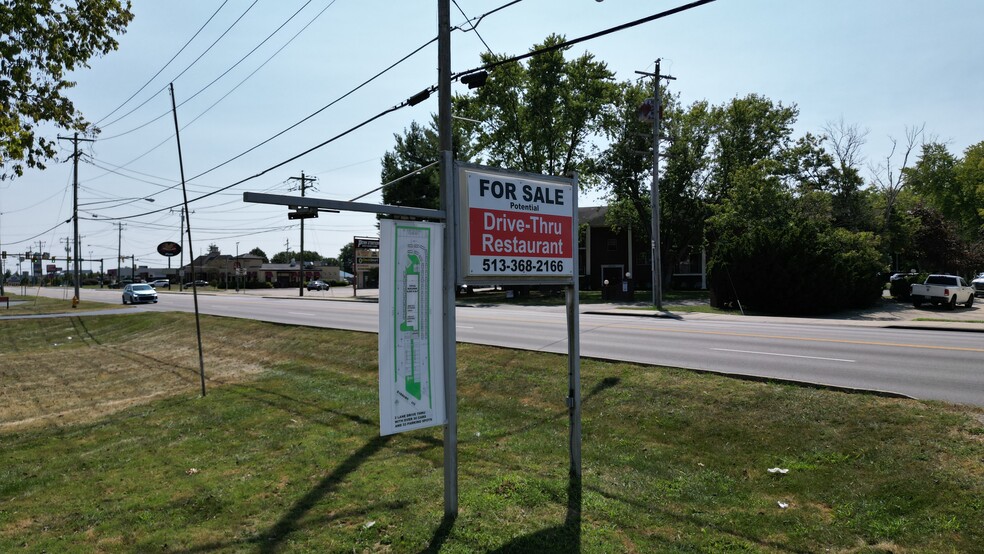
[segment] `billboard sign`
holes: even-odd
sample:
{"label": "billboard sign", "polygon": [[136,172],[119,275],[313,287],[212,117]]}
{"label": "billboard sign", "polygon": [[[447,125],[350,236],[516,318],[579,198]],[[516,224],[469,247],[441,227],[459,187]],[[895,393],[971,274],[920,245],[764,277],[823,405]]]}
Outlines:
{"label": "billboard sign", "polygon": [[575,276],[577,192],[572,179],[513,172],[459,163],[458,173],[460,245],[459,260],[459,277],[464,283],[500,284],[525,283],[532,284],[570,284]]}

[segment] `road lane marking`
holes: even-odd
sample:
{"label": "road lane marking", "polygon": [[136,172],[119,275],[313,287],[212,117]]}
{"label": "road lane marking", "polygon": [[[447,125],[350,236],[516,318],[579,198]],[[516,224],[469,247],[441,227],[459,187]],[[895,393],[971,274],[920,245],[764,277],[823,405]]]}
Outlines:
{"label": "road lane marking", "polygon": [[741,353],[771,356],[789,357],[839,362],[856,363],[855,360],[832,358],[810,356],[796,355],[777,353],[753,351],[715,348],[711,348],[710,350],[725,352]]}
{"label": "road lane marking", "polygon": [[[595,328],[622,329],[660,333],[670,333],[751,338],[842,344],[934,350],[984,353],[984,348],[911,344],[874,341],[861,341],[857,340],[786,336],[751,333],[693,330],[695,329],[674,329],[622,324],[608,324],[606,325],[596,325]],[[486,321],[504,321],[524,323],[530,323],[529,320],[482,315],[468,314],[471,319]],[[538,323],[549,323],[557,325],[565,325],[564,321],[543,321]],[[582,336],[588,332],[582,327]]]}
{"label": "road lane marking", "polygon": [[297,312],[289,312],[287,313],[292,315],[307,316],[313,316],[311,317],[318,315],[318,314],[311,313]]}

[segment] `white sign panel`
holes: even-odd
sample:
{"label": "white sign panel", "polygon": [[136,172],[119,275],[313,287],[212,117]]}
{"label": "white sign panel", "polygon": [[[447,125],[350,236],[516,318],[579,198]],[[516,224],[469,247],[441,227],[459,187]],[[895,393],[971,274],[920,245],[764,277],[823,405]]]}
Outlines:
{"label": "white sign panel", "polygon": [[380,224],[379,353],[380,432],[384,435],[445,424],[446,420],[443,369],[442,268],[444,224],[389,220],[381,220]]}
{"label": "white sign panel", "polygon": [[576,191],[570,179],[552,179],[541,176],[500,172],[490,169],[462,167],[459,173],[461,246],[462,279],[467,282],[497,283],[506,282],[554,283],[572,281],[576,271],[574,259],[577,248],[575,227]]}

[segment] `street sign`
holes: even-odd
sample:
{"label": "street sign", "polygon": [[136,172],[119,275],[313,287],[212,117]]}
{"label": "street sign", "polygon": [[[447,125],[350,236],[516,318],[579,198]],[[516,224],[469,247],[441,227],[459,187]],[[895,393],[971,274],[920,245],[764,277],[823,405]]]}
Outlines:
{"label": "street sign", "polygon": [[293,220],[299,219],[316,218],[318,217],[318,209],[313,207],[299,207],[294,211],[288,213],[288,219]]}
{"label": "street sign", "polygon": [[575,223],[577,192],[570,179],[507,171],[459,163],[458,182],[460,203],[459,218],[460,235],[459,280],[466,283],[499,284],[569,284],[574,280],[576,269],[573,257],[577,248]]}
{"label": "street sign", "polygon": [[357,249],[379,249],[380,245],[380,241],[379,238],[360,237],[354,237],[354,247]]}

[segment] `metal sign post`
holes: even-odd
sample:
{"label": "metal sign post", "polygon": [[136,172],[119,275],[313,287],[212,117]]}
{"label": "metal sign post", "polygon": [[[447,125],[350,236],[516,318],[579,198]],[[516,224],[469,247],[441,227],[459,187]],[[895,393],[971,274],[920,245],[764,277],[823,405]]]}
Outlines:
{"label": "metal sign post", "polygon": [[567,298],[568,355],[569,389],[565,400],[570,419],[570,474],[579,481],[581,474],[581,408],[579,342],[579,303],[577,223],[577,177],[561,178],[461,163],[457,167],[458,217],[459,254],[457,258],[461,282],[474,284],[515,285],[565,285]]}

